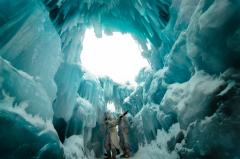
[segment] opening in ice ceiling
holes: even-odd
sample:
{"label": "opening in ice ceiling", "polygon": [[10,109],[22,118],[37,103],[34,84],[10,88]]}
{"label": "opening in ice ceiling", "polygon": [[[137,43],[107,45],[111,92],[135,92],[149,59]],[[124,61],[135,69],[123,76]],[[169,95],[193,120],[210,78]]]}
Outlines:
{"label": "opening in ice ceiling", "polygon": [[93,29],[86,29],[85,36],[83,42],[83,49],[81,55],[81,62],[83,67],[88,71],[93,74],[97,76],[107,76],[116,82],[123,84],[127,82],[135,86],[135,78],[140,70],[142,68],[148,66],[147,60],[142,57],[141,53],[141,49],[137,42],[133,38],[130,34],[123,34],[115,31],[112,35],[103,34],[102,38],[97,38],[95,34]]}

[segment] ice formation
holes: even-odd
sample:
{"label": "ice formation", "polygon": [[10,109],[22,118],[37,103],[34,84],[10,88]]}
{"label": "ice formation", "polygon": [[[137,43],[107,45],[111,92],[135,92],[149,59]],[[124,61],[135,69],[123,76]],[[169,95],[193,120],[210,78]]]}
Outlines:
{"label": "ice formation", "polygon": [[[103,116],[108,103],[114,103],[117,112],[129,110],[128,118],[131,123],[129,130],[129,136],[132,158],[141,159],[240,159],[240,88],[240,0],[234,0],[16,0],[0,0],[0,138],[1,142],[0,151],[0,158],[7,159],[49,159],[100,158],[104,152],[104,131]],[[117,83],[108,77],[98,78],[86,71],[81,65],[80,57],[85,30],[93,26],[96,37],[101,37],[103,32],[110,35],[115,32],[129,33],[139,44],[142,49],[142,56],[149,61],[150,67],[142,69],[136,78],[137,88]]]}

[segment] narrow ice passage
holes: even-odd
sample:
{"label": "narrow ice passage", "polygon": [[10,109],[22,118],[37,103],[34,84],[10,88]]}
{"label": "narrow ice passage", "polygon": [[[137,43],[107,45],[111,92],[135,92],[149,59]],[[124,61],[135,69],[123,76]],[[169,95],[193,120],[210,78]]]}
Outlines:
{"label": "narrow ice passage", "polygon": [[[234,0],[16,0],[0,0],[0,152],[0,159],[103,159],[105,152],[113,158],[117,152],[116,148],[120,148],[120,153],[132,159],[240,159],[240,52],[240,0]],[[101,59],[106,52],[99,49],[104,45],[92,40],[115,36],[117,32],[117,40],[121,39],[120,35],[128,38],[121,41],[127,45],[127,50],[120,42],[110,39],[104,49],[115,49]],[[103,62],[113,72],[99,74],[93,71],[103,71],[98,62]],[[90,27],[91,37],[87,45],[90,45],[87,51],[85,42],[89,32]],[[116,53],[114,56],[116,61],[111,60],[112,52]],[[88,66],[85,62],[91,63],[95,68]],[[126,116],[119,116],[127,111]],[[95,48],[93,54],[89,52]]]}

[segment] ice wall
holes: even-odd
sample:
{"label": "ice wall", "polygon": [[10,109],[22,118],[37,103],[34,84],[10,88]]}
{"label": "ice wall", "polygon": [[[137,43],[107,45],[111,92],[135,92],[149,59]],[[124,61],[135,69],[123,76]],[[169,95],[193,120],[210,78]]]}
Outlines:
{"label": "ice wall", "polygon": [[[239,99],[238,88],[239,65],[234,61],[239,59],[239,51],[236,46],[231,46],[239,42],[237,34],[239,26],[239,8],[240,6],[238,1],[186,1],[173,1],[170,10],[172,16],[167,26],[162,31],[163,36],[174,38],[173,42],[162,39],[163,43],[159,49],[159,53],[164,60],[165,64],[163,68],[155,72],[152,78],[148,95],[155,89],[160,92],[163,92],[162,88],[166,88],[166,93],[158,98],[160,102],[158,114],[156,122],[159,122],[163,129],[168,130],[174,122],[178,122],[185,135],[185,139],[179,144],[175,143],[174,149],[168,151],[177,151],[180,158],[238,158],[239,154],[239,150],[234,146],[239,145],[239,137],[237,127],[234,123],[239,123],[239,118],[233,114],[238,113],[238,109],[234,108],[240,106],[234,102]],[[144,114],[140,112],[141,117],[153,115]],[[160,81],[157,85],[155,80]],[[145,87],[145,92],[149,87]],[[156,103],[153,99],[151,102]],[[144,118],[141,122],[144,123]],[[148,79],[147,77],[145,85]]]}
{"label": "ice wall", "polygon": [[0,75],[0,98],[1,124],[0,137],[2,142],[0,150],[0,158],[60,158],[64,157],[63,149],[59,140],[57,133],[52,125],[53,113],[52,103],[56,96],[57,88],[54,79],[55,74],[58,69],[62,58],[60,38],[48,15],[48,12],[45,7],[41,2],[29,0],[10,1],[0,0],[0,7]]}
{"label": "ice wall", "polygon": [[128,109],[123,109],[123,106],[126,98],[133,92],[134,88],[133,86],[129,85],[122,85],[115,82],[108,77],[102,77],[98,80],[100,80],[101,86],[104,91],[104,95],[103,95],[106,102],[108,103],[112,102],[115,106],[117,110],[115,111],[119,111],[122,110],[122,109],[126,111]]}
{"label": "ice wall", "polygon": [[9,61],[13,67],[23,71],[35,78],[37,82],[41,83],[49,97],[48,97],[51,103],[54,100],[56,91],[56,85],[54,81],[54,76],[60,64],[62,58],[61,49],[60,39],[57,33],[48,16],[48,12],[40,2],[29,0],[21,0],[17,2],[13,1],[6,1],[2,0],[0,5],[1,17],[0,21],[1,29],[1,34],[0,32],[1,40],[1,48],[0,53],[1,57]]}

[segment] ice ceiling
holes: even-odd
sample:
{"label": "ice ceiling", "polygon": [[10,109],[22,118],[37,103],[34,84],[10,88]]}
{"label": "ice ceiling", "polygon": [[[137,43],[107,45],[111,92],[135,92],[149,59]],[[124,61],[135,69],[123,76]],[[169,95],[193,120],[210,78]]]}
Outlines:
{"label": "ice ceiling", "polygon": [[148,66],[148,62],[141,56],[141,49],[136,41],[132,38],[130,34],[123,34],[115,32],[111,35],[107,35],[103,34],[101,38],[96,37],[93,29],[87,29],[84,35],[83,45],[83,49],[81,53],[81,63],[84,68],[88,71],[96,76],[106,76],[110,77],[114,81],[123,84],[128,83],[128,82],[132,85],[136,85],[135,78],[138,74],[141,68]]}
{"label": "ice ceiling", "polygon": [[[104,151],[103,146],[104,138],[103,115],[110,103],[114,104],[116,111],[129,110],[128,117],[132,124],[129,128],[129,141],[133,158],[142,159],[239,159],[240,153],[240,70],[240,0],[234,0],[17,0],[0,0],[0,142],[0,158],[7,159],[20,159],[35,158],[39,159],[54,158],[58,159],[91,158],[101,157]],[[136,79],[137,84],[136,88],[115,82],[109,77],[98,78],[82,68],[80,58],[83,48],[84,34],[87,28],[93,28],[97,37],[118,32],[131,35],[142,48],[141,54],[149,63],[150,67],[141,69]]]}

